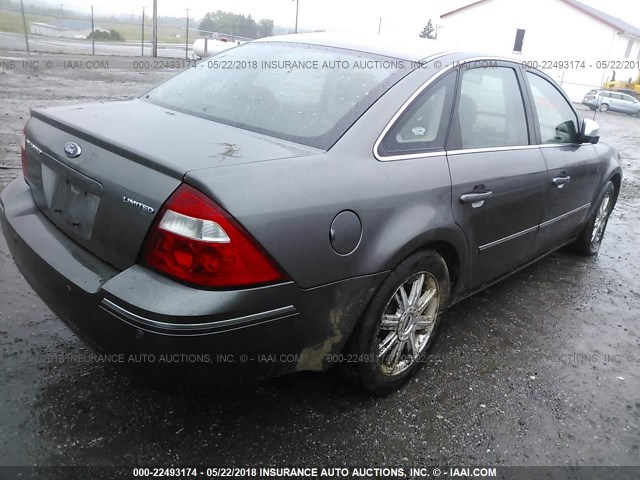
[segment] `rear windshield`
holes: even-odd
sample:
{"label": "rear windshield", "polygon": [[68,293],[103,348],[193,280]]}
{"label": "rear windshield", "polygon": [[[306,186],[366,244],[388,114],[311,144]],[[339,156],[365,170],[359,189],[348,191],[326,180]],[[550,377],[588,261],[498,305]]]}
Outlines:
{"label": "rear windshield", "polygon": [[368,108],[391,86],[410,71],[407,61],[348,50],[279,42],[257,42],[237,47],[201,61],[195,66],[171,78],[145,94],[143,98],[155,104],[229,125],[326,150],[331,147],[364,111]]}

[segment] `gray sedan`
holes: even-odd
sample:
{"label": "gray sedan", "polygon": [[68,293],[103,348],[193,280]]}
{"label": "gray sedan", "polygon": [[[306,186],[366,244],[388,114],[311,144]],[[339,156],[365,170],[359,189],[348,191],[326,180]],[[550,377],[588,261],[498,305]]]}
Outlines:
{"label": "gray sedan", "polygon": [[418,370],[435,339],[448,307],[568,243],[584,255],[596,255],[621,186],[620,155],[598,141],[597,124],[579,118],[563,91],[547,75],[511,60],[432,50],[435,42],[389,43],[347,40],[320,33],[264,39],[222,52],[173,77],[135,100],[35,109],[24,131],[22,150],[23,174],[0,194],[0,222],[16,265],[41,297],[75,333],[100,352],[149,354],[154,359],[181,361],[184,372],[211,377],[270,376],[304,370],[320,371],[337,365],[361,387],[375,394],[386,394],[400,387]]}

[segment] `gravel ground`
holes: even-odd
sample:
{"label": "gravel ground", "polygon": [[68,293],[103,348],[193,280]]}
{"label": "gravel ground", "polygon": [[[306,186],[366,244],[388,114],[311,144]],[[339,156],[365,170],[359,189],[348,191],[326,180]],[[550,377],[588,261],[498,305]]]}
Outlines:
{"label": "gravel ground", "polygon": [[[301,374],[222,391],[213,388],[181,390],[171,393],[150,390],[100,363],[55,363],[44,361],[45,355],[89,353],[84,346],[44,305],[18,273],[0,236],[0,465],[245,464],[330,464],[615,465],[640,465],[640,281],[639,277],[640,119],[613,113],[597,113],[602,141],[619,148],[626,168],[623,189],[598,258],[585,259],[562,250],[450,310],[429,363],[404,390],[386,398],[367,398],[332,374]],[[97,70],[54,68],[44,70],[0,69],[0,188],[19,174],[19,134],[31,106],[56,105],[87,100],[105,100],[139,94],[172,71],[165,70],[134,71],[131,59],[111,57],[108,69]],[[0,60],[19,54],[0,53]]]}

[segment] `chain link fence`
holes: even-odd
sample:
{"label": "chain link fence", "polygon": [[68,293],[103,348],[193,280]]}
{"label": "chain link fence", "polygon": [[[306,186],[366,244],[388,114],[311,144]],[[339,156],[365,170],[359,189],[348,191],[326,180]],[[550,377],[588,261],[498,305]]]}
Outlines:
{"label": "chain link fence", "polygon": [[[21,8],[20,4],[0,3],[0,49],[7,51],[21,51],[25,52],[106,55],[153,56],[153,30],[151,8],[141,9],[137,12],[131,11],[130,15],[111,15],[93,6],[84,11],[78,9],[66,10],[62,4],[59,10],[49,7],[37,8],[32,5]],[[192,27],[199,24],[199,18],[187,18],[186,13],[184,18],[158,16],[157,35],[157,57],[194,58],[191,45],[198,37],[219,38],[225,35],[220,33],[200,30]]]}

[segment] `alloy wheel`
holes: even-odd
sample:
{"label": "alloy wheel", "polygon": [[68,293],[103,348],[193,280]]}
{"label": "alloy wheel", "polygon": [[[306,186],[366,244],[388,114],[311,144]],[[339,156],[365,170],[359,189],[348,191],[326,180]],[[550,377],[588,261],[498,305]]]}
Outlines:
{"label": "alloy wheel", "polygon": [[378,337],[378,358],[381,371],[385,376],[395,376],[405,371],[419,359],[433,333],[440,307],[440,295],[438,282],[431,273],[423,271],[413,275],[398,287],[388,302],[381,319]]}

